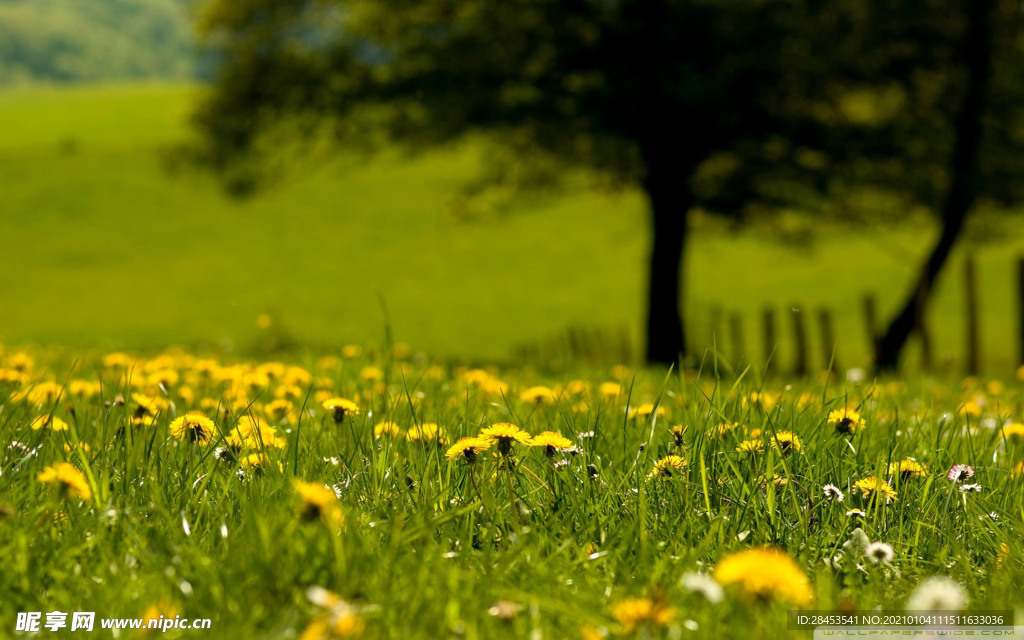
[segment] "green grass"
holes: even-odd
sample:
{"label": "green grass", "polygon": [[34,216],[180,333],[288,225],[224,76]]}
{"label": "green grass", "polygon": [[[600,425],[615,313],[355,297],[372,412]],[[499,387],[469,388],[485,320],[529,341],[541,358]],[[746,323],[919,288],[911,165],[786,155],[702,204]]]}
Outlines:
{"label": "green grass", "polygon": [[[583,188],[524,202],[508,216],[468,223],[452,220],[447,209],[460,184],[473,175],[481,147],[471,143],[409,159],[390,152],[366,161],[348,154],[322,165],[296,167],[282,184],[248,202],[229,199],[209,175],[166,172],[161,154],[189,137],[186,118],[198,88],[155,84],[63,88],[29,87],[0,91],[0,190],[0,271],[0,295],[6,310],[0,321],[0,340],[155,350],[169,344],[249,344],[257,339],[256,316],[268,312],[301,344],[337,345],[380,340],[385,328],[379,297],[386,299],[397,339],[437,353],[481,359],[505,358],[514,346],[562,331],[567,326],[627,327],[638,344],[643,314],[646,217],[643,198],[636,192],[608,195]],[[861,294],[876,291],[883,316],[900,300],[935,229],[864,230],[820,229],[818,240],[807,250],[765,241],[756,230],[735,235],[701,227],[693,236],[687,274],[692,343],[711,345],[710,308],[719,305],[744,317],[748,357],[760,359],[760,311],[769,302],[781,311],[796,302],[811,310],[825,304],[835,312],[842,365],[864,364],[866,342],[861,313]],[[1024,250],[1024,239],[1012,226],[1003,243],[979,248],[984,353],[990,371],[1008,372],[1016,363],[1015,257]],[[959,253],[941,283],[931,316],[938,358],[963,357]],[[787,325],[781,315],[779,359],[787,366],[791,359]]]}
{"label": "green grass", "polygon": [[[708,371],[682,379],[652,372],[592,369],[573,372],[585,385],[522,371],[491,371],[488,385],[453,368],[369,358],[312,360],[301,370],[253,363],[227,370],[181,353],[110,369],[89,355],[59,358],[37,351],[22,379],[102,381],[98,395],[33,397],[31,383],[6,382],[0,390],[0,553],[6,560],[0,576],[0,625],[11,634],[17,611],[95,611],[98,617],[137,617],[158,601],[166,614],[212,619],[212,630],[171,632],[167,637],[292,638],[324,613],[305,599],[309,586],[326,587],[351,604],[373,638],[502,637],[575,638],[587,627],[617,637],[633,637],[614,616],[614,605],[628,597],[649,597],[678,612],[675,618],[635,637],[706,638],[811,637],[786,630],[786,598],[752,603],[735,585],[714,605],[682,586],[686,572],[712,572],[730,554],[767,545],[783,549],[810,582],[811,608],[901,609],[922,579],[945,575],[961,585],[975,610],[1021,607],[1024,499],[1012,471],[1022,446],[1001,437],[996,426],[1019,411],[1022,387],[970,387],[955,381],[910,386],[857,384],[763,387],[755,380],[720,385]],[[426,422],[437,423],[446,441],[474,434],[491,423],[511,420],[529,432],[560,431],[578,448],[578,455],[514,445],[511,466],[491,449],[473,465],[444,459],[445,445],[373,434],[388,419],[406,433]],[[280,448],[251,441],[234,458],[264,452],[263,473],[240,471],[238,462],[213,454],[248,416],[260,416],[286,443]],[[302,521],[295,478],[337,487],[343,519],[340,534],[328,518]],[[201,405],[217,424],[209,444],[178,441],[168,430],[172,419]],[[93,496],[82,500],[36,480],[45,467],[66,461],[82,471]],[[844,545],[857,527],[895,550],[893,560],[875,564]],[[865,499],[851,485],[870,474],[892,481],[898,498],[889,504]],[[825,423],[830,409],[858,407],[867,425],[846,438]],[[943,475],[953,463],[972,463],[983,491],[964,494]],[[356,400],[362,411],[337,423],[318,401],[337,393]],[[288,417],[276,420],[263,412],[288,384],[298,385]],[[683,456],[688,465],[670,478],[650,478],[655,462],[668,453]],[[926,477],[901,479],[887,467],[908,456],[929,467]],[[145,425],[133,421],[149,415],[133,392],[145,392],[169,402]],[[549,401],[533,404],[519,394],[537,383],[557,390]],[[29,428],[34,418],[51,415],[68,422],[67,431]],[[798,434],[800,450],[784,452],[771,444],[787,430]],[[847,500],[829,503],[821,491],[826,482],[841,486]],[[665,414],[653,420],[626,411],[653,402]],[[963,401],[982,398],[979,417],[958,416]],[[735,451],[744,438],[761,443],[760,456]],[[620,393],[602,397],[598,386],[609,379],[622,382]],[[514,615],[504,620],[488,612],[502,600]],[[1,359],[7,381],[17,360],[10,350]],[[369,364],[378,367],[385,381],[377,382],[361,374]],[[669,429],[674,424],[686,425],[678,447]],[[719,433],[719,423],[737,421],[736,428]],[[851,508],[864,509],[865,518],[848,517]],[[747,575],[765,575],[758,564]],[[829,565],[843,551],[838,569]]]}

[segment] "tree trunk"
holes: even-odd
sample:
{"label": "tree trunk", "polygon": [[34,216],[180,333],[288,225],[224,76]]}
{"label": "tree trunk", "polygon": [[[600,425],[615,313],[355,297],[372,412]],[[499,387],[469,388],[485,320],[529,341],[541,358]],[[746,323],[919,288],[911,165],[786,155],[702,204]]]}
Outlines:
{"label": "tree trunk", "polygon": [[686,352],[682,293],[683,263],[687,231],[687,216],[694,200],[689,181],[697,163],[678,161],[678,151],[651,152],[650,148],[644,156],[647,174],[644,184],[650,203],[652,241],[649,259],[649,279],[646,332],[646,362],[667,365],[677,364]]}
{"label": "tree trunk", "polygon": [[943,226],[941,234],[913,286],[901,311],[895,316],[877,345],[874,364],[879,371],[891,371],[897,368],[901,354],[909,338],[921,320],[935,282],[964,226],[968,214],[977,196],[979,175],[979,151],[983,134],[982,121],[991,73],[991,22],[995,0],[972,0],[967,3],[969,23],[963,44],[963,56],[966,64],[967,84],[963,102],[955,122],[955,146],[950,162],[950,182],[942,213]]}

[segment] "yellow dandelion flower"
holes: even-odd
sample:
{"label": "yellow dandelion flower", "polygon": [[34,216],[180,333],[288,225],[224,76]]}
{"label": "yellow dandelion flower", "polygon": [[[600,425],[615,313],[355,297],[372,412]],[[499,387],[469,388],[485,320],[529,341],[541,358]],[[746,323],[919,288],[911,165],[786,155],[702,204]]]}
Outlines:
{"label": "yellow dandelion flower", "polygon": [[857,411],[847,408],[843,408],[834,410],[830,412],[827,420],[828,424],[834,428],[836,432],[842,435],[849,435],[862,428],[867,424]]}
{"label": "yellow dandelion flower", "polygon": [[1000,544],[1000,548],[996,558],[996,568],[1002,568],[1011,555],[1011,549],[1007,543],[1004,542]]}
{"label": "yellow dandelion flower", "polygon": [[740,427],[739,423],[732,421],[726,421],[719,424],[712,428],[711,433],[719,437],[723,437],[731,433]]}
{"label": "yellow dandelion flower", "polygon": [[323,484],[308,482],[296,479],[292,482],[296,492],[300,499],[299,517],[306,522],[311,522],[320,520],[330,527],[339,529],[343,523],[344,518],[334,490]]}
{"label": "yellow dandelion flower", "polygon": [[68,426],[66,422],[61,419],[51,415],[43,415],[35,418],[30,425],[32,430],[38,430],[47,428],[53,431],[64,431],[68,430]]}
{"label": "yellow dandelion flower", "polygon": [[242,449],[253,449],[258,450],[274,448],[282,448],[286,447],[286,441],[277,435],[277,431],[258,417],[246,415],[242,417],[236,427],[225,438],[226,445],[236,452]]}
{"label": "yellow dandelion flower", "polygon": [[401,427],[396,423],[389,421],[385,421],[374,426],[374,433],[375,437],[387,436],[395,438],[401,437],[403,434]]}
{"label": "yellow dandelion flower", "polygon": [[617,397],[621,392],[621,385],[617,382],[604,382],[599,385],[599,392],[601,396],[610,399]]}
{"label": "yellow dandelion flower", "polygon": [[55,486],[62,497],[78,497],[84,500],[89,500],[92,496],[92,490],[85,477],[79,470],[69,463],[59,463],[48,467],[37,475],[37,481]]}
{"label": "yellow dandelion flower", "polygon": [[671,428],[670,432],[673,439],[674,445],[678,448],[684,447],[684,437],[687,427],[683,425],[676,425]]}
{"label": "yellow dandelion flower", "polygon": [[41,382],[33,386],[18,392],[12,395],[12,400],[16,402],[22,402],[27,401],[28,404],[36,406],[47,405],[52,405],[63,395],[64,391],[63,386],[55,382]]}
{"label": "yellow dandelion flower", "polygon": [[523,391],[520,395],[520,399],[525,402],[536,404],[549,404],[555,401],[555,393],[551,388],[544,386],[533,386]]}
{"label": "yellow dandelion flower", "polygon": [[804,571],[784,552],[772,549],[752,549],[727,556],[716,565],[713,576],[718,583],[724,586],[735,585],[746,596],[758,600],[782,600],[800,606],[808,605],[814,599],[810,583]]}
{"label": "yellow dandelion flower", "polygon": [[289,399],[281,398],[273,401],[264,406],[263,410],[266,417],[271,420],[278,422],[285,421],[291,423],[295,422],[295,416],[293,404]]}
{"label": "yellow dandelion flower", "polygon": [[928,473],[927,467],[912,458],[907,458],[899,461],[890,463],[889,468],[889,473],[893,475],[898,475],[902,479],[907,479],[913,477],[925,477]]}
{"label": "yellow dandelion flower", "polygon": [[883,479],[872,476],[868,476],[854,483],[854,488],[861,492],[863,498],[871,504],[878,498],[883,498],[887,504],[897,499],[896,491]]}
{"label": "yellow dandelion flower", "polygon": [[667,455],[656,462],[653,469],[649,475],[652,478],[671,478],[681,474],[686,470],[688,462],[680,456],[676,455]]}
{"label": "yellow dandelion flower", "polygon": [[544,447],[544,452],[546,457],[551,458],[559,451],[571,451],[574,447],[570,440],[557,432],[549,431],[545,431],[531,439],[529,444],[533,447]]}
{"label": "yellow dandelion flower", "polygon": [[[245,473],[260,477],[271,463],[270,459],[262,452],[256,452],[243,457],[240,461],[240,469]],[[279,472],[283,472],[283,467],[279,461],[277,465]]]}
{"label": "yellow dandelion flower", "polygon": [[422,423],[412,427],[407,430],[406,435],[407,440],[414,442],[421,442],[425,444],[445,444],[449,441],[440,428],[436,423]]}
{"label": "yellow dandelion flower", "polygon": [[751,439],[742,441],[736,448],[736,452],[749,453],[754,454],[763,452],[764,448],[764,444],[762,440]]}
{"label": "yellow dandelion flower", "polygon": [[780,431],[775,433],[772,439],[772,443],[777,449],[783,453],[798,452],[802,449],[802,444],[800,440],[795,434],[790,431]]}
{"label": "yellow dandelion flower", "polygon": [[206,445],[210,443],[216,431],[216,427],[213,421],[204,414],[197,411],[191,411],[171,422],[170,427],[170,434],[177,439],[201,445]]}
{"label": "yellow dandelion flower", "polygon": [[497,445],[498,452],[505,457],[510,454],[514,443],[529,445],[531,438],[529,434],[512,423],[499,422],[483,429],[479,435],[483,438]]}
{"label": "yellow dandelion flower", "polygon": [[101,386],[98,381],[80,380],[72,380],[68,385],[68,389],[71,394],[76,397],[86,399],[96,396],[101,391]]}
{"label": "yellow dandelion flower", "polygon": [[1024,424],[1018,423],[1012,423],[1006,425],[1001,428],[999,434],[1001,439],[1009,440],[1018,442],[1024,439]]}
{"label": "yellow dandelion flower", "polygon": [[334,422],[339,423],[343,421],[346,415],[358,415],[360,411],[358,405],[351,400],[339,397],[331,397],[322,402],[323,409],[333,412]]}
{"label": "yellow dandelion flower", "polygon": [[654,403],[646,402],[641,404],[633,410],[632,415],[645,420],[656,414],[658,418],[667,415],[667,409],[662,406],[658,406],[656,410]]}
{"label": "yellow dandelion flower", "polygon": [[[146,608],[141,617],[143,621],[141,628],[141,635],[146,635],[160,628],[158,625],[161,619],[172,619],[181,614],[181,610],[177,605],[169,601],[163,600],[152,603]],[[150,620],[154,620],[153,624],[154,628],[149,628]]]}
{"label": "yellow dandelion flower", "polygon": [[471,464],[475,462],[478,455],[489,448],[494,444],[490,441],[479,437],[465,437],[460,439],[446,451],[446,458],[449,460],[455,460],[461,457],[467,462]]}
{"label": "yellow dandelion flower", "polygon": [[669,625],[677,614],[676,610],[668,605],[660,598],[634,598],[624,599],[612,605],[611,610],[612,616],[621,626],[624,633],[630,634],[641,628],[648,627],[661,627]]}

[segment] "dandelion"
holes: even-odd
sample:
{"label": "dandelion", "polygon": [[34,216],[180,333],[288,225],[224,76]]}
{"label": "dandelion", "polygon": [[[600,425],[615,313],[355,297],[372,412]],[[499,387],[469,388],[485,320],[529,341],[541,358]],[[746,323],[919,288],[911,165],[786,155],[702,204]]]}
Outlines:
{"label": "dandelion", "polygon": [[171,422],[170,427],[170,434],[179,440],[201,445],[209,444],[216,430],[214,422],[201,412],[191,411]]}
{"label": "dandelion", "polygon": [[927,476],[928,471],[926,466],[918,462],[912,458],[906,458],[897,462],[890,463],[889,468],[889,474],[897,475],[904,480],[914,477],[923,477]]}
{"label": "dandelion", "polygon": [[738,452],[753,454],[760,453],[764,451],[764,445],[763,441],[750,439],[752,440],[745,440],[739,443],[735,450]]}
{"label": "dandelion", "polygon": [[534,386],[523,391],[520,395],[520,399],[526,402],[540,405],[554,402],[555,398],[555,393],[551,388],[544,386]]}
{"label": "dandelion", "polygon": [[355,637],[362,635],[365,628],[365,623],[354,607],[334,593],[321,587],[316,586],[308,588],[306,594],[310,602],[325,610],[312,620],[300,636],[298,640],[327,640],[331,639]]}
{"label": "dandelion", "polygon": [[492,446],[492,442],[483,438],[477,437],[465,437],[460,439],[446,451],[446,458],[451,461],[462,457],[467,463],[471,464],[475,462],[478,455]]}
{"label": "dandelion", "polygon": [[667,455],[656,462],[653,469],[649,475],[652,478],[671,478],[687,469],[687,461],[679,455]]}
{"label": "dandelion", "polygon": [[300,499],[300,507],[299,511],[300,519],[306,522],[321,520],[329,527],[337,529],[342,526],[344,518],[334,490],[323,484],[307,482],[295,479],[293,485]]}
{"label": "dandelion", "polygon": [[1008,544],[1004,542],[1000,544],[1000,548],[996,558],[996,568],[998,569],[1003,567],[1011,555],[1011,550]]}
{"label": "dandelion", "polygon": [[396,438],[402,436],[402,430],[400,426],[393,422],[389,421],[385,421],[374,426],[374,436],[378,438],[385,436]]}
{"label": "dandelion", "polygon": [[822,491],[825,499],[831,502],[841,503],[845,501],[845,496],[843,491],[835,485],[831,484],[827,484],[822,487]]}
{"label": "dandelion", "polygon": [[227,436],[225,440],[229,448],[236,452],[245,449],[263,450],[273,448],[282,448],[286,447],[286,441],[277,435],[277,431],[256,416],[244,416],[237,425]]}
{"label": "dandelion", "polygon": [[789,431],[781,431],[775,433],[772,439],[773,445],[784,454],[792,452],[799,452],[802,448],[802,444],[798,437],[793,433]]}
{"label": "dandelion", "polygon": [[965,464],[956,464],[951,467],[947,474],[947,479],[955,483],[971,479],[976,475],[972,466]]}
{"label": "dandelion", "polygon": [[45,468],[37,477],[37,481],[55,486],[63,498],[78,497],[84,500],[89,500],[92,496],[92,490],[85,477],[79,470],[69,463],[59,463]]}
{"label": "dandelion", "polygon": [[537,447],[543,447],[545,456],[551,459],[559,451],[569,451],[574,448],[572,442],[557,432],[549,431],[545,431],[531,439],[530,446]]}
{"label": "dandelion", "polygon": [[66,431],[68,427],[67,423],[61,419],[51,415],[43,415],[34,419],[30,425],[32,430],[38,430],[46,428],[50,429],[52,431]]}
{"label": "dandelion", "polygon": [[414,442],[445,444],[449,441],[441,431],[438,425],[434,423],[421,423],[410,428],[406,433],[407,440]]}
{"label": "dandelion", "polygon": [[1024,439],[1024,424],[1018,423],[1010,423],[1001,428],[999,434],[1001,439],[1012,440],[1010,441],[1018,442]]}
{"label": "dandelion", "polygon": [[906,610],[911,611],[958,611],[964,609],[968,600],[966,592],[958,583],[947,577],[931,577],[922,581],[911,594],[906,603]]}
{"label": "dandelion", "polygon": [[796,563],[784,552],[772,549],[753,549],[732,554],[719,562],[714,571],[714,579],[723,586],[736,585],[742,593],[757,600],[768,600],[779,599],[801,606],[809,604],[813,597],[808,578]]}
{"label": "dandelion", "polygon": [[893,561],[895,554],[892,546],[884,542],[872,542],[865,548],[865,554],[872,563],[877,564],[881,563],[885,564]]}
{"label": "dandelion", "polygon": [[883,498],[886,504],[897,499],[896,491],[883,479],[872,476],[868,476],[854,483],[854,488],[861,492],[862,497],[871,505],[879,498]]}
{"label": "dandelion", "polygon": [[739,428],[740,425],[736,422],[732,421],[729,421],[720,423],[711,429],[712,434],[721,437],[725,436]]}
{"label": "dandelion", "polygon": [[163,620],[169,619],[173,619],[181,613],[177,605],[172,602],[166,600],[162,600],[150,604],[144,611],[141,617],[142,619],[141,632],[144,636],[150,633],[150,624],[154,624],[153,629],[159,629]]}
{"label": "dandelion", "polygon": [[686,426],[682,425],[674,425],[670,431],[675,447],[680,448],[684,447],[684,435],[686,431]]}
{"label": "dandelion", "polygon": [[599,392],[603,397],[611,399],[617,397],[621,392],[621,385],[618,383],[609,381],[599,384]]}
{"label": "dandelion", "polygon": [[687,572],[681,577],[681,584],[683,588],[690,592],[697,593],[701,595],[712,604],[720,602],[723,598],[723,589],[715,579],[705,573]]}
{"label": "dandelion", "polygon": [[517,443],[525,445],[529,445],[531,441],[531,437],[528,433],[512,423],[499,422],[483,429],[479,435],[497,446],[498,453],[503,456],[507,456],[511,454],[513,444]]}
{"label": "dandelion", "polygon": [[[269,458],[261,451],[256,453],[252,453],[244,457],[240,461],[240,471],[246,476],[262,476],[270,462]],[[278,470],[283,472],[282,464],[278,463]]]}
{"label": "dandelion", "polygon": [[654,403],[647,402],[639,405],[632,413],[633,417],[638,417],[645,420],[656,414],[657,417],[663,417],[668,413],[664,406],[658,406],[656,410]]}
{"label": "dandelion", "polygon": [[836,433],[843,435],[851,435],[856,431],[863,428],[866,423],[859,413],[852,409],[844,408],[834,410],[829,413],[828,420],[828,424],[834,428]]}
{"label": "dandelion", "polygon": [[160,413],[164,411],[170,406],[166,399],[156,396],[152,396],[136,393],[131,396],[133,401],[137,404],[132,416],[132,424],[139,426],[150,426]]}
{"label": "dandelion", "polygon": [[334,422],[340,424],[347,415],[358,415],[360,411],[358,405],[351,400],[339,397],[334,397],[326,399],[322,402],[322,406],[325,410],[332,411]]}
{"label": "dandelion", "polygon": [[643,627],[660,627],[668,625],[675,617],[677,613],[675,609],[669,606],[660,598],[655,599],[634,597],[622,600],[612,605],[611,610],[612,616],[621,626],[624,633],[629,634]]}

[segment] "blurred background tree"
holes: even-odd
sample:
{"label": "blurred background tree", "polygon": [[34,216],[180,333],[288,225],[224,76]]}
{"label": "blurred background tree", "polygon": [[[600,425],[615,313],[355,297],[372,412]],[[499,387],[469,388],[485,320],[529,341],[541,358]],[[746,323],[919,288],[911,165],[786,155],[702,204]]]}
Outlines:
{"label": "blurred background tree", "polygon": [[[685,352],[682,270],[689,216],[695,211],[748,219],[794,208],[826,215],[858,216],[841,202],[856,191],[875,189],[891,198],[888,217],[903,217],[917,204],[945,215],[945,230],[913,294],[880,343],[877,364],[894,366],[909,334],[905,316],[915,317],[979,192],[1000,203],[1015,199],[1016,172],[1007,142],[1019,143],[1020,131],[1010,135],[1016,111],[990,109],[988,85],[1013,76],[1017,7],[994,0],[793,1],[549,0],[495,2],[487,0],[214,0],[206,4],[200,27],[219,64],[213,91],[196,116],[204,137],[201,158],[242,182],[259,183],[260,157],[273,153],[282,134],[319,138],[326,128],[342,145],[397,143],[421,150],[483,130],[541,168],[579,166],[645,190],[651,207],[651,237],[645,352],[648,362],[675,363]],[[1011,89],[1004,106],[1018,105]],[[1003,146],[983,151],[989,141]]]}

